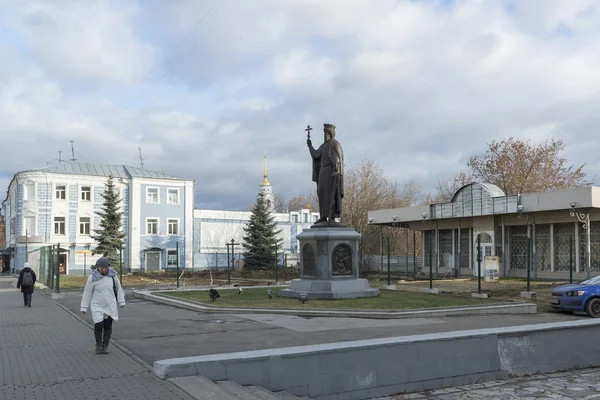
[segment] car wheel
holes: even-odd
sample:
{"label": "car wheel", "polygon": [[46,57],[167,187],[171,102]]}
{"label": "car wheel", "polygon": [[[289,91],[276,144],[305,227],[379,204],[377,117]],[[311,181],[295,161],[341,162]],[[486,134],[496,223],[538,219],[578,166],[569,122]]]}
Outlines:
{"label": "car wheel", "polygon": [[590,300],[589,300],[587,304],[585,309],[588,316],[596,318],[600,318],[600,298],[594,298]]}

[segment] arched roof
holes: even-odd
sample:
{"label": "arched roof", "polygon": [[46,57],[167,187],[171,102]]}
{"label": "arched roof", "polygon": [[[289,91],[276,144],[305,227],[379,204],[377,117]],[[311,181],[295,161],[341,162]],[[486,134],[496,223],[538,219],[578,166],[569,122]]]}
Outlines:
{"label": "arched roof", "polygon": [[491,198],[505,196],[505,193],[497,186],[490,183],[482,183],[475,182],[465,185],[456,191],[452,198],[451,202],[455,202],[455,201],[458,196],[465,188],[475,186],[479,186],[489,194]]}

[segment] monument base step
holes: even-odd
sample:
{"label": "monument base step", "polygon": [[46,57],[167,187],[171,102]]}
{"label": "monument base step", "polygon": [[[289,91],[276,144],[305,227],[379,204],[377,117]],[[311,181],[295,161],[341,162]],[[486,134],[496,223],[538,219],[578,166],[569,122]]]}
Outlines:
{"label": "monument base step", "polygon": [[250,400],[287,400],[310,399],[307,397],[298,397],[284,391],[273,392],[259,386],[243,386],[233,381],[227,380],[214,382],[206,377],[197,375],[197,376],[171,378],[167,379],[176,385],[195,399],[198,400],[237,400],[241,399]]}
{"label": "monument base step", "polygon": [[347,299],[365,297],[374,297],[379,295],[379,289],[370,287],[368,280],[352,278],[348,279],[328,280],[320,280],[300,278],[292,280],[288,289],[282,289],[278,294],[283,297],[288,297],[301,299],[301,296],[306,295],[306,300],[327,299]]}

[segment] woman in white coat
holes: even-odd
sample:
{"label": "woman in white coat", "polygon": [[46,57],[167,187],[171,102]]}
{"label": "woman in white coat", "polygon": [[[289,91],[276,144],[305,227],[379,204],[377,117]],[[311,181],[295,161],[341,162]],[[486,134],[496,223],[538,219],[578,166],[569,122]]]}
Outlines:
{"label": "woman in white coat", "polygon": [[107,348],[109,344],[112,332],[112,324],[113,320],[118,320],[118,311],[117,302],[120,307],[125,307],[125,300],[121,284],[116,276],[117,272],[110,267],[110,262],[106,257],[102,257],[97,260],[95,269],[88,279],[83,294],[81,304],[81,312],[86,313],[91,304],[92,317],[94,322],[94,333],[96,342],[96,346],[95,350],[96,354],[108,354]]}

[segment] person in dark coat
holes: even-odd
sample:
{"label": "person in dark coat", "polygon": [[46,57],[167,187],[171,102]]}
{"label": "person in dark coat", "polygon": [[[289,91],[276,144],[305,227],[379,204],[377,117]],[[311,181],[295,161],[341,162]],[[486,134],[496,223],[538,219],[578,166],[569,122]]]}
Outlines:
{"label": "person in dark coat", "polygon": [[[34,285],[37,279],[35,272],[30,268],[30,264],[27,262],[25,262],[24,267],[20,272],[17,284],[17,289],[21,288],[20,289],[23,294],[24,302],[25,307],[31,307],[32,295],[34,291]],[[31,275],[31,280],[30,278],[28,275]]]}

